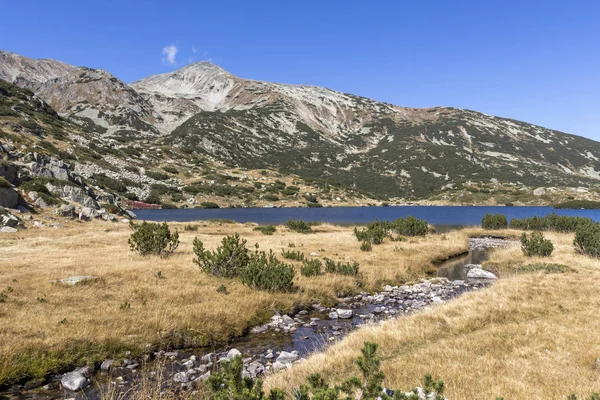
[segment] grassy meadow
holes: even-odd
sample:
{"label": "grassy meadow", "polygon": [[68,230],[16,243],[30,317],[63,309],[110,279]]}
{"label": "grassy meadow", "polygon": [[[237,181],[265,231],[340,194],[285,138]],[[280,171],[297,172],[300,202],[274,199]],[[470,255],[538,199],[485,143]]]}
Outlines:
{"label": "grassy meadow", "polygon": [[[153,347],[209,346],[243,334],[251,327],[269,319],[274,311],[287,312],[315,302],[332,303],[336,296],[367,290],[379,290],[383,284],[413,281],[432,272],[432,262],[467,250],[467,234],[461,231],[398,242],[387,241],[370,252],[363,252],[350,227],[326,225],[316,226],[312,234],[293,233],[280,225],[271,237],[252,230],[257,225],[214,222],[197,223],[197,231],[185,230],[185,224],[170,224],[171,229],[179,230],[181,245],[171,257],[141,256],[129,250],[128,238],[132,231],[127,224],[96,222],[66,222],[62,229],[32,227],[14,234],[0,235],[0,291],[7,294],[0,306],[0,385],[26,377],[38,377],[74,364],[100,361],[128,350],[138,353]],[[262,250],[272,249],[280,257],[282,249],[302,251],[309,259],[311,253],[319,253],[314,258],[328,257],[337,261],[356,261],[360,263],[361,279],[330,274],[313,277],[296,276],[297,293],[272,293],[250,289],[239,282],[202,273],[193,261],[192,240],[199,237],[208,249],[217,248],[222,237],[236,232],[247,239],[249,249],[257,242]],[[98,280],[72,287],[52,284],[51,281],[75,275],[94,275]],[[228,295],[216,291],[221,285],[226,285]]]}
{"label": "grassy meadow", "polygon": [[[382,369],[386,376],[383,386],[407,389],[419,384],[426,372],[443,379],[446,385],[445,397],[453,400],[496,399],[525,399],[530,400],[565,399],[573,392],[582,398],[600,390],[600,340],[599,297],[600,261],[575,253],[573,249],[573,234],[545,233],[554,243],[555,251],[550,258],[525,257],[519,246],[495,250],[485,267],[500,273],[503,278],[486,290],[464,294],[459,300],[406,317],[360,328],[323,353],[314,355],[293,369],[268,377],[266,386],[288,388],[302,382],[312,373],[319,372],[335,382],[357,373],[355,361],[365,341],[377,342],[382,360]],[[546,273],[541,265],[549,263],[567,265],[558,273]],[[518,237],[519,231],[493,231],[494,235]],[[479,236],[486,233],[481,229],[465,229],[462,233]]]}

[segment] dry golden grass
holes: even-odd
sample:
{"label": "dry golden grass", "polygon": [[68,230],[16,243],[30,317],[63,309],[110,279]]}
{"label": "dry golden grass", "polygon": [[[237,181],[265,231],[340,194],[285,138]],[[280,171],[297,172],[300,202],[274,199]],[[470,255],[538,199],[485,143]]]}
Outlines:
{"label": "dry golden grass", "polygon": [[[387,322],[381,325],[361,328],[323,353],[315,355],[297,367],[283,373],[271,376],[266,382],[268,387],[284,387],[304,381],[310,373],[319,372],[330,379],[339,380],[357,372],[353,364],[365,340],[379,343],[383,370],[387,376],[384,385],[408,389],[420,383],[424,374],[430,373],[445,380],[447,397],[453,400],[494,399],[499,396],[509,399],[564,399],[572,392],[587,395],[600,390],[600,371],[595,363],[600,354],[600,329],[598,283],[600,276],[600,262],[574,253],[572,246],[573,235],[548,233],[556,248],[552,257],[544,259],[523,257],[519,247],[494,251],[490,263],[501,268],[505,278],[486,290],[466,294],[456,301],[404,318]],[[551,262],[569,265],[577,271],[563,274],[516,274],[518,266],[538,262]],[[471,229],[470,234],[481,234],[483,230]],[[515,234],[517,231],[506,231],[502,234]]]}
{"label": "dry golden grass", "polygon": [[[238,281],[217,278],[201,273],[193,262],[192,241],[197,235],[209,249],[216,247],[224,235],[238,232],[248,240],[248,247],[258,242],[262,250],[272,249],[278,254],[291,243],[306,255],[315,252],[333,259],[359,261],[367,287],[372,287],[380,282],[393,282],[399,277],[415,277],[430,265],[431,260],[465,250],[467,242],[464,233],[456,232],[443,236],[434,235],[409,242],[385,243],[369,253],[361,252],[350,227],[326,226],[315,227],[316,233],[307,235],[290,232],[281,227],[272,237],[251,230],[256,225],[201,223],[198,232],[183,231],[183,224],[171,224],[181,232],[179,248],[171,258],[142,257],[130,251],[127,240],[132,230],[124,224],[94,222],[82,224],[70,221],[64,229],[31,228],[16,234],[0,235],[0,292],[8,285],[15,289],[0,307],[0,383],[26,375],[40,375],[69,363],[97,359],[128,346],[137,350],[150,343],[178,345],[193,344],[207,345],[243,333],[251,326],[268,319],[276,309],[286,311],[300,304],[310,304],[313,300],[326,301],[338,293],[358,290],[356,279],[333,275],[305,278],[298,274],[297,283],[302,290],[292,294],[276,294],[248,289]],[[49,281],[75,275],[92,275],[99,278],[98,282],[72,287],[53,285]],[[224,283],[230,294],[220,294],[215,290]],[[164,280],[154,276],[160,270]]]}

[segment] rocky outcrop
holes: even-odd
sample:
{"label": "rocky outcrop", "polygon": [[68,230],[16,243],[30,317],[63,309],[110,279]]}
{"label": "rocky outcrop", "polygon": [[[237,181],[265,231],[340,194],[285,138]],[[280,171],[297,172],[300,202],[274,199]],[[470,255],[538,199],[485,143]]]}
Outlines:
{"label": "rocky outcrop", "polygon": [[49,59],[34,59],[22,56],[15,53],[0,51],[0,79],[31,90],[36,90],[45,82],[65,75],[75,67],[62,62]]}
{"label": "rocky outcrop", "polygon": [[45,185],[50,193],[61,198],[61,199],[77,203],[81,205],[85,208],[89,208],[98,209],[99,207],[95,200],[91,196],[91,192],[78,186],[68,184],[61,186],[56,185],[49,183]]}
{"label": "rocky outcrop", "polygon": [[43,177],[52,178],[65,181],[74,182],[80,184],[82,183],[81,178],[77,179],[73,177],[70,171],[69,165],[65,163],[62,160],[44,155],[34,152],[27,155],[26,160],[31,160],[29,167],[33,175]]}

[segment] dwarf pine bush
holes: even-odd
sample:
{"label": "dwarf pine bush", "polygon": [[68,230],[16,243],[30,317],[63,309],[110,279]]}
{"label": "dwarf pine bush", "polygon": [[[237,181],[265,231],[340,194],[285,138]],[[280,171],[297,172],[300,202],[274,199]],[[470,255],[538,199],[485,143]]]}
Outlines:
{"label": "dwarf pine bush", "polygon": [[240,238],[239,234],[234,234],[223,238],[219,247],[214,251],[205,250],[203,243],[196,237],[193,243],[193,250],[196,256],[194,263],[198,264],[202,271],[214,275],[229,278],[238,277],[243,269],[247,266],[251,256],[250,252],[246,247],[247,240]]}
{"label": "dwarf pine bush", "polygon": [[523,233],[521,237],[521,247],[524,254],[529,257],[534,256],[548,257],[553,253],[554,247],[550,240],[545,238],[541,232],[533,232],[529,235]]}
{"label": "dwarf pine bush", "polygon": [[325,268],[328,273],[350,276],[358,276],[359,272],[359,262],[349,263],[337,262],[337,263],[333,260],[326,257],[324,258],[325,264]]}
{"label": "dwarf pine bush", "polygon": [[406,217],[408,218],[399,218],[391,223],[391,230],[402,236],[425,236],[429,231],[429,227],[427,221],[411,216]]}
{"label": "dwarf pine bush", "polygon": [[502,214],[494,214],[486,213],[483,217],[481,222],[482,228],[487,229],[491,229],[495,230],[502,229],[506,229],[508,226],[508,222],[506,216]]}
{"label": "dwarf pine bush", "polygon": [[257,231],[258,231],[265,235],[273,235],[277,230],[277,228],[273,225],[263,225],[256,227],[252,230]]}
{"label": "dwarf pine bush", "polygon": [[205,250],[203,242],[196,238],[193,243],[193,250],[196,256],[194,260],[203,272],[226,278],[240,278],[243,284],[255,289],[277,292],[289,292],[295,290],[294,283],[295,270],[293,266],[282,262],[276,258],[272,251],[268,253],[257,250],[253,252],[246,247],[247,240],[240,238],[238,233],[222,238],[221,244],[215,251]]}
{"label": "dwarf pine bush", "polygon": [[302,220],[295,220],[289,219],[286,223],[286,227],[291,230],[299,233],[303,233],[305,234],[314,232],[312,230],[311,224],[306,222]]}
{"label": "dwarf pine bush", "polygon": [[241,270],[240,277],[243,284],[255,289],[273,292],[291,292],[295,290],[294,281],[295,271],[293,266],[285,263],[276,258],[273,252],[266,253],[263,251],[259,252],[257,251],[251,256],[247,265]]}
{"label": "dwarf pine bush", "polygon": [[318,259],[311,259],[309,260],[305,260],[304,259],[303,264],[300,268],[300,271],[301,275],[306,276],[317,276],[322,274],[322,264],[320,260]]}
{"label": "dwarf pine bush", "polygon": [[303,253],[299,251],[296,251],[282,250],[282,257],[286,259],[297,261],[304,261],[305,257]]}
{"label": "dwarf pine bush", "polygon": [[370,223],[363,228],[359,229],[356,226],[354,229],[354,234],[358,241],[369,242],[376,245],[383,243],[384,239],[389,235],[390,227],[389,222],[385,221],[379,221],[377,218],[374,222]]}
{"label": "dwarf pine bush", "polygon": [[588,222],[578,226],[575,233],[574,244],[577,251],[583,254],[593,257],[600,257],[600,223]]}
{"label": "dwarf pine bush", "polygon": [[366,241],[363,241],[360,247],[360,250],[366,252],[372,251],[372,242],[370,241],[364,240]]}
{"label": "dwarf pine bush", "polygon": [[154,223],[144,222],[137,224],[130,222],[130,226],[133,231],[128,241],[131,251],[135,251],[142,255],[159,255],[165,257],[173,253],[179,245],[179,233],[176,231],[172,234],[167,223]]}
{"label": "dwarf pine bush", "polygon": [[554,212],[543,217],[539,217],[535,216],[521,219],[511,219],[509,227],[513,229],[544,231],[571,232],[575,232],[579,226],[593,222],[591,219],[583,217],[568,216],[564,215],[559,215]]}
{"label": "dwarf pine bush", "polygon": [[[321,374],[316,373],[309,376],[305,384],[291,388],[291,396],[287,395],[285,391],[278,389],[272,389],[267,396],[264,392],[262,380],[243,377],[243,364],[242,357],[238,356],[230,361],[224,361],[221,365],[221,370],[211,375],[207,382],[207,388],[209,392],[209,398],[215,400],[360,400],[420,400],[417,388],[410,392],[384,390],[382,384],[385,376],[380,367],[380,360],[377,354],[377,344],[365,342],[360,357],[355,361],[362,376],[353,376],[348,378],[339,385],[330,385]],[[429,400],[444,400],[444,381],[434,379],[428,374],[424,377],[422,388]]]}

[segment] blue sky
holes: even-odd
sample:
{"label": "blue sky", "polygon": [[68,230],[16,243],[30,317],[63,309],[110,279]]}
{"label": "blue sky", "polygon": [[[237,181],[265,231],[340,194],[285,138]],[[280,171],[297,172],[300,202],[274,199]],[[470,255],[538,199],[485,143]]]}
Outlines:
{"label": "blue sky", "polygon": [[[478,110],[490,114],[517,119],[600,140],[600,1],[479,0],[313,1],[107,1],[3,1],[0,29],[0,48],[35,58],[54,58],[73,64],[106,69],[128,83],[152,74],[173,70],[193,61],[209,59],[239,77],[289,83],[318,85],[408,107],[451,106]],[[177,51],[170,63],[165,48]]]}

